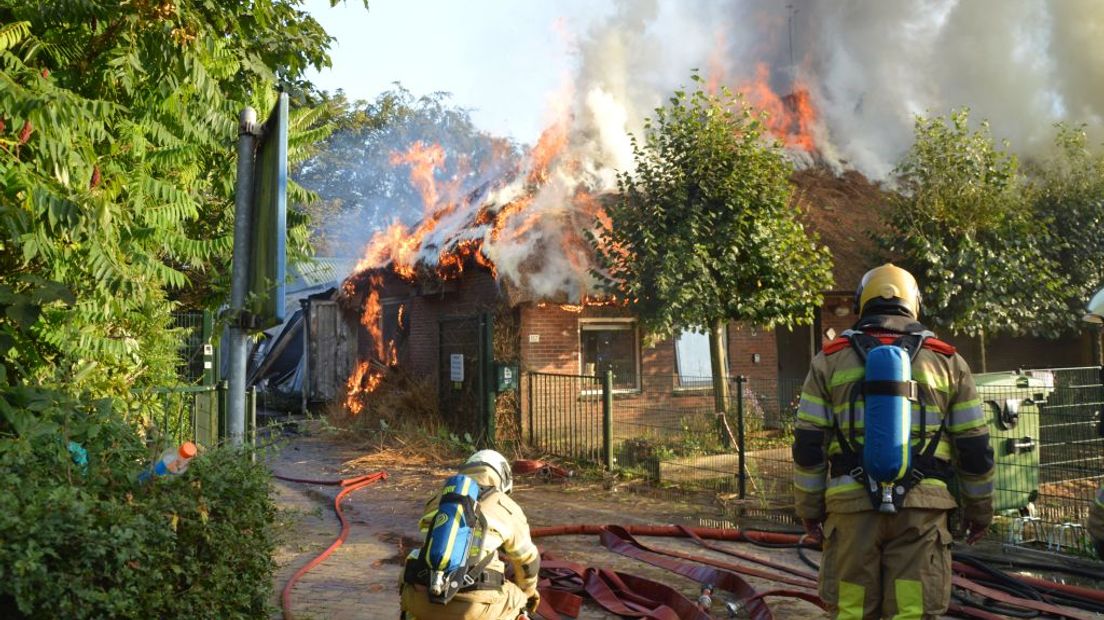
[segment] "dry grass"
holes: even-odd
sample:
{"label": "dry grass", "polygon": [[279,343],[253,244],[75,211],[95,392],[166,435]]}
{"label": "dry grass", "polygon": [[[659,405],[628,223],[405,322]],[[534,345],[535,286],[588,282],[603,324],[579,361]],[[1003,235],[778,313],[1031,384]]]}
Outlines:
{"label": "dry grass", "polygon": [[[356,466],[369,467],[377,462],[398,465],[421,466],[438,463],[454,462],[468,451],[469,446],[451,436],[438,414],[436,391],[427,379],[412,376],[404,372],[392,369],[387,373],[374,391],[359,396],[363,407],[359,414],[354,414],[341,402],[335,402],[325,411],[325,419],[336,438],[369,452],[357,459]],[[345,464],[352,467],[354,463]]]}

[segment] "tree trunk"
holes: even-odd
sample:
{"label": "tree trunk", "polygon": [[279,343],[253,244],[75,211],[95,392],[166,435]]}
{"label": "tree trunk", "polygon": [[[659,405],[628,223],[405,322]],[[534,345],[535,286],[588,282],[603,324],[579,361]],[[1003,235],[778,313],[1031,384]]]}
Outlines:
{"label": "tree trunk", "polygon": [[727,411],[729,400],[729,392],[727,378],[728,372],[727,349],[724,337],[725,332],[724,327],[726,322],[722,319],[715,319],[710,326],[710,352],[715,401],[715,411],[719,414],[723,414]]}

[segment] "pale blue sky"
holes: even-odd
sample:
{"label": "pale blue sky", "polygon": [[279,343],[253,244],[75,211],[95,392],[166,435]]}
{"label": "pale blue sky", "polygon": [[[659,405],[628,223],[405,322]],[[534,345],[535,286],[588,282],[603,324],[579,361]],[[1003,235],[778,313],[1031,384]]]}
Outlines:
{"label": "pale blue sky", "polygon": [[324,90],[343,89],[352,98],[371,99],[397,81],[417,95],[438,91],[449,91],[455,104],[472,109],[473,120],[482,128],[499,135],[509,135],[523,142],[533,142],[543,127],[548,96],[556,92],[577,62],[569,39],[612,10],[609,0],[526,1],[518,0],[371,0],[368,12],[359,0],[352,0],[331,9],[328,0],[307,0],[306,8],[336,40],[331,51],[333,68],[307,74],[310,79]]}

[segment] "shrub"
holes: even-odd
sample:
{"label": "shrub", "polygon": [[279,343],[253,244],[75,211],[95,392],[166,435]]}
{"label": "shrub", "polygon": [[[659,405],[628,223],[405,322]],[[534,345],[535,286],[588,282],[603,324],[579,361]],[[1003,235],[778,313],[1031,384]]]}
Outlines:
{"label": "shrub", "polygon": [[[128,618],[197,616],[227,618],[266,616],[272,586],[275,509],[269,497],[268,472],[232,450],[218,449],[200,453],[186,473],[139,484],[135,478],[158,451],[147,447],[134,428],[113,411],[109,402],[82,403],[55,392],[29,387],[7,387],[0,383],[0,487],[6,490],[0,497],[0,608],[14,611],[15,617]],[[87,465],[80,465],[68,447],[74,441],[87,451]]]}

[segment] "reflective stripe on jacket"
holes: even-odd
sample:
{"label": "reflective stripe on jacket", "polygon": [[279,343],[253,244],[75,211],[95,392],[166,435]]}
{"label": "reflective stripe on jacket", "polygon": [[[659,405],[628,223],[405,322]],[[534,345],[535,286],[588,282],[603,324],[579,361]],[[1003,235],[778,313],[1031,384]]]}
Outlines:
{"label": "reflective stripe on jacket", "polygon": [[[851,404],[852,389],[865,378],[865,363],[851,346],[835,346],[819,353],[813,360],[801,394],[795,428],[804,441],[795,438],[794,451],[795,464],[794,483],[797,512],[801,518],[821,518],[828,512],[853,512],[873,509],[868,494],[857,481],[846,475],[829,476],[828,457],[842,452],[832,427],[837,420],[845,438],[851,441],[853,426],[854,442],[861,446],[865,424],[862,398]],[[912,403],[912,445],[919,446],[922,420],[925,444],[932,440],[943,419],[947,418],[946,428],[934,455],[952,464],[959,483],[961,500],[973,511],[990,510],[994,469],[988,445],[988,427],[970,370],[964,359],[944,344],[937,351],[924,346],[912,363],[912,378],[917,383],[918,395],[924,406],[922,419],[920,403]],[[957,504],[944,482],[929,477],[912,489],[905,500],[904,507],[953,509]],[[972,457],[961,453],[957,446],[969,446]],[[820,446],[807,438],[814,436],[822,442]]]}

